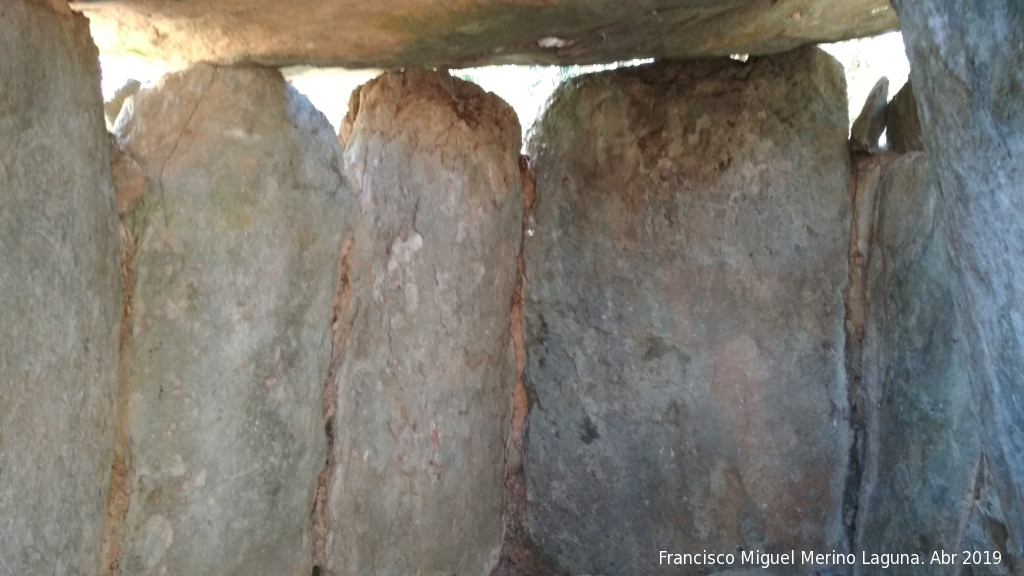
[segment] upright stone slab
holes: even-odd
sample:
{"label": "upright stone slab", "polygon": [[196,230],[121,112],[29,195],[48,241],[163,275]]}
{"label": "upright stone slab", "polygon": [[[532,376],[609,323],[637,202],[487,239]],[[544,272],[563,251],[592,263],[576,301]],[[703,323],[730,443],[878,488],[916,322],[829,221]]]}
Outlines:
{"label": "upright stone slab", "polygon": [[509,316],[521,230],[520,127],[511,108],[495,96],[446,74],[410,69],[404,73],[387,73],[355,91],[342,129],[346,169],[358,198],[360,220],[343,264],[350,292],[339,301],[340,340],[346,341],[337,363],[334,429],[335,466],[330,484],[326,568],[332,575],[419,574],[426,576],[488,574],[497,558],[501,537],[503,459],[514,375]]}
{"label": "upright stone slab", "polygon": [[9,0],[0,3],[0,574],[94,574],[98,566],[110,462],[120,311],[117,220],[110,174],[109,142],[104,125],[97,56],[85,19],[71,13],[66,4]]}
{"label": "upright stone slab", "polygon": [[924,147],[937,174],[942,218],[947,219],[954,277],[954,301],[961,320],[968,352],[968,371],[979,406],[986,452],[1009,525],[1009,536],[1015,553],[1024,559],[1024,312],[1024,161],[1024,68],[1019,64],[1024,53],[1024,6],[1018,0],[1001,0],[966,4],[952,0],[896,0],[911,67],[911,76],[918,105]]}
{"label": "upright stone slab", "polygon": [[[662,574],[658,551],[738,553],[738,549],[771,551],[844,549],[845,536],[840,517],[849,441],[842,353],[844,343],[842,289],[846,280],[850,210],[845,85],[840,65],[816,48],[740,63],[729,60],[658,64],[585,76],[560,87],[529,145],[538,179],[534,235],[525,240],[526,383],[531,395],[525,470],[532,511],[530,531],[538,546],[571,574]],[[807,573],[809,566],[778,566],[778,574]],[[690,565],[678,573],[697,574],[707,567]]]}
{"label": "upright stone slab", "polygon": [[[998,565],[983,566],[986,574],[1014,574],[1005,542],[1005,525],[997,510],[987,503],[998,498],[987,486],[977,407],[970,388],[964,344],[953,306],[952,270],[948,258],[946,232],[936,214],[938,195],[926,156],[916,153],[902,157],[889,167],[879,189],[878,223],[869,275],[868,310],[864,352],[864,387],[867,392],[869,445],[858,525],[858,547],[870,553],[890,550],[918,554],[928,563],[934,550],[960,553],[966,549],[1000,552],[1005,561]],[[861,565],[858,574],[961,574],[963,567],[962,561],[946,565],[887,568],[880,565]],[[980,542],[964,540],[965,527],[971,520],[978,528]]]}
{"label": "upright stone slab", "polygon": [[218,68],[201,64],[136,95],[131,113],[121,115],[118,136],[129,158],[137,162],[148,179],[144,194],[123,215],[135,250],[129,273],[134,283],[126,375],[129,381],[127,413],[122,416],[132,452],[127,458],[127,509],[120,531],[119,574],[308,575],[312,569],[309,516],[317,479],[326,455],[320,399],[331,354],[330,328],[346,192],[339,170],[340,150],[325,118],[286,84],[277,71],[258,68]]}

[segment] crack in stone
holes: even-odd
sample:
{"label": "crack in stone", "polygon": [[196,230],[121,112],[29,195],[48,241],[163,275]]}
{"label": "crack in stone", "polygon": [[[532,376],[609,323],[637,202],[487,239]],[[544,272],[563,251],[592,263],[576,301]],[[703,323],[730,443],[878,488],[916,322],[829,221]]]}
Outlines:
{"label": "crack in stone", "polygon": [[[192,123],[203,101],[216,79],[217,69],[213,68],[210,74],[210,78],[196,100],[192,110],[183,124],[171,149],[161,164],[157,176],[157,181],[159,185],[159,192],[160,196],[158,201],[161,206],[164,204],[164,173],[167,165],[177,152],[185,132]],[[168,216],[166,211],[163,212],[166,225]]]}
{"label": "crack in stone", "polygon": [[[110,472],[106,508],[106,517],[101,545],[99,576],[111,576],[118,574],[123,552],[121,542],[123,524],[130,506],[131,486],[130,474],[132,454],[129,405],[135,386],[131,376],[132,328],[135,284],[136,280],[133,267],[137,246],[137,239],[129,222],[132,212],[139,206],[134,197],[132,202],[122,205],[119,201],[119,221],[121,244],[121,269],[122,289],[121,322],[119,332],[118,384],[116,397],[113,453]],[[201,92],[169,152],[161,164],[157,177],[160,197],[157,202],[163,205],[164,187],[163,175],[166,165],[178,150],[184,132],[193,121],[204,98],[214,82],[216,73],[214,68],[207,84]],[[124,155],[118,162],[132,161],[128,155]]]}
{"label": "crack in stone", "polygon": [[337,464],[335,450],[337,401],[338,385],[336,376],[342,354],[346,347],[355,316],[351,309],[353,305],[349,272],[354,244],[353,238],[347,238],[340,247],[337,277],[337,288],[330,325],[331,335],[331,348],[330,365],[324,384],[321,398],[326,444],[326,456],[324,468],[318,475],[310,523],[312,543],[313,576],[331,576],[327,568],[332,526],[330,514],[330,493]]}
{"label": "crack in stone", "polygon": [[523,192],[522,241],[516,258],[517,272],[510,310],[510,334],[515,354],[515,378],[512,396],[512,409],[509,432],[505,448],[505,462],[502,547],[498,563],[490,576],[511,576],[544,571],[526,527],[528,507],[523,464],[525,432],[527,424],[528,398],[524,377],[526,359],[522,293],[525,277],[524,245],[532,229],[532,212],[537,196],[535,179],[528,156],[522,155],[519,161]]}
{"label": "crack in stone", "polygon": [[129,400],[134,387],[130,371],[131,341],[131,323],[134,299],[135,277],[132,267],[137,245],[125,218],[130,210],[120,214],[122,301],[121,310],[121,324],[119,330],[119,352],[113,456],[110,470],[104,530],[101,546],[99,576],[109,576],[116,573],[121,559],[121,531],[129,506],[131,490],[129,474],[131,459]]}
{"label": "crack in stone", "polygon": [[851,154],[852,168],[850,190],[852,209],[848,253],[848,284],[843,294],[845,314],[844,324],[846,339],[844,350],[844,366],[847,379],[848,421],[852,436],[848,457],[842,504],[842,520],[850,552],[856,551],[858,523],[865,472],[868,467],[869,420],[867,392],[863,382],[863,348],[869,305],[867,297],[869,264],[876,221],[877,193],[882,177],[890,160],[884,155]]}

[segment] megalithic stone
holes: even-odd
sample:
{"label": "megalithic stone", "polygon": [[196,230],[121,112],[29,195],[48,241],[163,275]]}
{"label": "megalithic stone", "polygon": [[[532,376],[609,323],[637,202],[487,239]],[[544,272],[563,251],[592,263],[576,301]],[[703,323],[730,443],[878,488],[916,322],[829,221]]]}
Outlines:
{"label": "megalithic stone", "polygon": [[110,172],[110,146],[103,119],[98,54],[89,35],[88,22],[68,9],[66,2],[6,0],[0,4],[0,574],[41,574],[68,576],[95,573],[99,562],[109,472],[116,386],[120,297],[117,218]]}
{"label": "megalithic stone", "polygon": [[133,286],[124,374],[126,411],[122,414],[126,509],[111,514],[122,524],[108,536],[120,548],[107,558],[118,566],[118,574],[307,575],[312,571],[310,516],[317,476],[326,457],[321,402],[331,354],[330,325],[348,192],[340,173],[340,150],[328,122],[306,99],[287,86],[278,71],[254,67],[231,68],[197,65],[135,95],[131,109],[120,115],[118,138],[129,161],[137,163],[147,181],[141,198],[123,193],[126,236],[134,253],[126,273]]}
{"label": "megalithic stone", "polygon": [[974,396],[978,401],[986,454],[1007,521],[1007,545],[1019,559],[1024,558],[1024,315],[1021,311],[1024,300],[1024,165],[1024,73],[1019,61],[1024,51],[1024,7],[1017,0],[1002,0],[965,4],[949,0],[894,0],[904,35],[922,132],[922,142],[937,178],[940,218],[948,222],[947,228],[954,283],[952,292],[967,346],[967,366]]}
{"label": "megalithic stone", "polygon": [[[925,154],[911,152],[890,164],[880,184],[877,234],[870,266],[864,360],[864,387],[869,399],[867,406],[868,446],[858,526],[858,547],[863,551],[893,550],[920,555],[926,561],[928,573],[939,576],[959,574],[964,564],[963,550],[987,552],[990,563],[998,552],[1002,561],[983,565],[986,574],[1001,576],[1021,573],[1015,559],[1006,548],[1006,525],[999,496],[991,485],[989,464],[983,454],[981,425],[967,372],[966,347],[953,306],[953,283],[945,225],[939,217],[936,181]],[[959,562],[930,565],[934,551],[956,552]],[[862,576],[883,575],[894,567],[867,564],[859,569]]]}
{"label": "megalithic stone", "polygon": [[340,338],[346,342],[336,363],[333,469],[329,486],[323,568],[336,576],[379,574],[489,574],[501,544],[504,456],[515,367],[510,335],[510,311],[521,232],[520,126],[511,108],[495,96],[446,74],[412,69],[383,75],[354,92],[341,134],[345,147],[345,168],[358,199],[359,213],[345,268],[351,290],[340,307]]}
{"label": "megalithic stone", "polygon": [[[738,550],[844,550],[849,536],[841,517],[851,435],[843,361],[844,325],[841,292],[846,282],[850,212],[845,85],[839,63],[815,48],[740,63],[730,60],[662,63],[580,77],[559,88],[529,144],[537,177],[536,227],[524,244],[526,270],[523,297],[527,357],[525,378],[531,397],[525,468],[531,509],[530,532],[538,547],[570,574],[662,574],[657,551],[730,553]],[[807,573],[809,566],[772,566],[776,574]]]}

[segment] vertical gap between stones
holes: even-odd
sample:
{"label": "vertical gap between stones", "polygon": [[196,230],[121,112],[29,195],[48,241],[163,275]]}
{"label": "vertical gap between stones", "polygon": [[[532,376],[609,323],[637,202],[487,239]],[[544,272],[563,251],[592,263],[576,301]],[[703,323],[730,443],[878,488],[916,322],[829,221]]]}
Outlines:
{"label": "vertical gap between stones", "polygon": [[868,273],[876,215],[877,193],[886,162],[884,156],[851,153],[852,170],[850,188],[852,211],[848,252],[849,266],[847,287],[843,294],[845,313],[845,336],[844,363],[847,379],[847,397],[849,408],[849,424],[852,432],[843,497],[842,519],[850,552],[856,552],[857,524],[868,453],[868,394],[863,381],[863,348],[868,312]]}
{"label": "vertical gap between stones", "polygon": [[533,207],[537,197],[535,180],[528,155],[521,155],[519,161],[523,192],[522,240],[517,258],[517,273],[510,310],[510,328],[515,357],[515,377],[512,394],[512,411],[508,438],[505,449],[505,463],[503,517],[503,541],[498,564],[492,572],[492,576],[515,576],[542,573],[542,568],[525,525],[528,512],[528,506],[523,465],[525,431],[527,422],[528,400],[524,379],[526,357],[523,315],[523,286],[525,279],[525,263],[523,253],[523,246],[529,233]]}
{"label": "vertical gap between stones", "polygon": [[122,296],[119,335],[119,351],[115,408],[114,440],[98,575],[111,576],[117,573],[122,554],[121,543],[122,528],[128,509],[131,489],[129,472],[131,460],[131,453],[129,401],[134,387],[130,371],[132,310],[134,299],[135,275],[132,267],[137,245],[135,236],[126,218],[141,198],[147,182],[136,164],[114,144],[112,153],[114,182],[117,198],[119,223]]}
{"label": "vertical gap between stones", "polygon": [[351,313],[352,301],[349,271],[354,242],[351,237],[343,242],[339,252],[336,295],[334,300],[330,325],[331,337],[331,350],[329,368],[324,384],[321,398],[326,446],[326,457],[324,467],[318,476],[311,516],[312,554],[312,576],[330,576],[327,562],[329,550],[331,525],[329,497],[336,466],[335,443],[337,422],[336,417],[338,385],[336,379],[337,366],[350,334],[351,322],[355,315]]}

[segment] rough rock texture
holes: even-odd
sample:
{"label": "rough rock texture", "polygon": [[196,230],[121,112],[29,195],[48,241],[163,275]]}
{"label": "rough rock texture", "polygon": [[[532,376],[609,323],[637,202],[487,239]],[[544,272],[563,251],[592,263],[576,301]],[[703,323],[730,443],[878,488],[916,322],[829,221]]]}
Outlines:
{"label": "rough rock texture", "polygon": [[818,49],[804,49],[777,57],[652,65],[583,77],[560,87],[530,143],[537,177],[536,234],[525,241],[526,384],[531,394],[526,467],[531,533],[538,546],[571,573],[656,574],[658,550],[843,549],[846,538],[840,517],[849,440],[842,356],[844,336],[841,290],[846,281],[850,210],[845,85],[839,64]]}
{"label": "rough rock texture", "polygon": [[890,102],[886,114],[886,127],[887,139],[890,149],[899,153],[904,153],[924,150],[921,138],[921,127],[915,98],[912,83],[908,81],[897,93]]}
{"label": "rough rock texture", "polygon": [[1019,64],[1024,47],[1024,5],[1014,0],[995,0],[981,4],[965,4],[951,0],[914,1],[896,0],[903,24],[923,132],[923,142],[938,178],[941,218],[946,219],[951,257],[955,265],[954,299],[968,350],[968,372],[979,407],[985,451],[1010,530],[1010,545],[1018,555],[1024,552],[1024,313],[1024,194],[1024,69]]}
{"label": "rough rock texture", "polygon": [[146,189],[123,218],[135,251],[129,273],[134,285],[125,376],[126,413],[121,416],[131,450],[126,458],[128,502],[120,532],[119,574],[271,574],[307,576],[312,570],[309,517],[317,477],[326,456],[320,400],[331,352],[330,323],[346,192],[339,170],[340,150],[326,120],[275,71],[255,68],[229,69],[200,64],[134,96],[132,110],[120,116],[118,140],[148,178]]}
{"label": "rough rock texture", "polygon": [[117,221],[110,173],[109,146],[104,126],[97,57],[85,19],[44,3],[9,0],[0,4],[0,376],[0,574],[92,575],[98,566],[110,457],[116,377],[120,290]]}
{"label": "rough rock texture", "polygon": [[[967,374],[967,360],[955,314],[945,233],[936,217],[937,190],[925,155],[917,153],[902,157],[889,168],[879,188],[878,226],[870,265],[869,312],[865,341],[864,387],[868,396],[868,453],[858,532],[859,548],[873,552],[888,550],[921,554],[929,560],[933,551],[959,552],[968,549],[1000,552],[1007,559],[1005,528],[998,511],[985,503],[984,463],[976,408]],[[951,565],[895,569],[908,574],[962,574],[962,563]],[[1008,562],[983,568],[985,574],[1014,574]],[[893,569],[863,565],[858,574],[893,574]],[[978,533],[974,541],[965,540],[964,532],[973,515]]]}
{"label": "rough rock texture", "polygon": [[333,471],[327,508],[330,513],[325,555],[326,571],[335,575],[398,574],[487,574],[496,561],[501,539],[503,459],[515,370],[509,319],[521,232],[520,128],[511,108],[493,95],[446,74],[411,69],[382,76],[355,91],[342,131],[346,169],[358,198],[359,222],[344,261],[349,293],[340,298],[336,341],[344,342],[336,364]]}
{"label": "rough rock texture", "polygon": [[850,137],[852,150],[870,153],[877,153],[879,140],[882,133],[885,129],[886,114],[888,101],[888,89],[889,83],[888,78],[882,77],[875,84],[867,97],[860,113],[852,124]]}
{"label": "rough rock texture", "polygon": [[852,433],[850,451],[848,457],[848,472],[844,491],[843,518],[852,548],[856,548],[854,536],[857,530],[861,488],[866,457],[867,434],[867,398],[863,384],[863,346],[868,314],[868,266],[872,248],[877,196],[885,166],[893,160],[893,155],[852,153],[851,198],[853,206],[849,235],[848,258],[848,281],[843,293],[846,339],[844,348],[850,428]]}
{"label": "rough rock texture", "polygon": [[[516,370],[509,434],[505,450],[504,506],[503,515],[504,531],[501,554],[498,565],[490,576],[519,576],[547,574],[554,572],[546,558],[538,554],[526,525],[529,513],[524,472],[524,453],[529,401],[524,379],[526,358],[522,298],[522,287],[525,280],[525,266],[521,245],[517,261],[517,276],[510,316],[512,337],[515,354]],[[536,200],[536,182],[529,156],[521,154],[519,163],[523,188],[523,209],[522,232],[525,237],[534,232],[533,206]]]}
{"label": "rough rock texture", "polygon": [[103,52],[125,52],[172,60],[232,62],[251,61],[272,65],[307,64],[359,67],[450,66],[514,63],[592,63],[647,57],[681,58],[689,56],[779,52],[810,43],[868,36],[895,29],[899,24],[887,0],[648,0],[633,3],[614,0],[464,0],[282,0],[267,1],[237,0],[170,2],[163,0],[119,0],[99,2],[84,0],[73,3],[92,19],[94,34]]}

